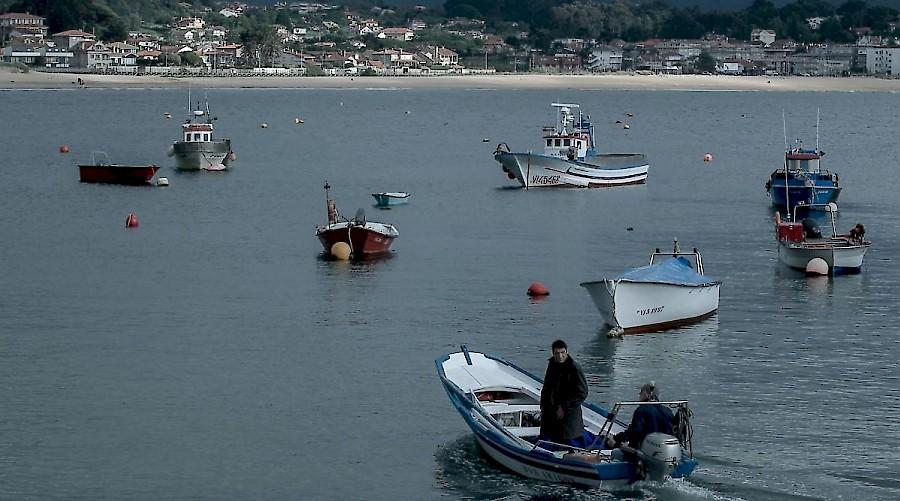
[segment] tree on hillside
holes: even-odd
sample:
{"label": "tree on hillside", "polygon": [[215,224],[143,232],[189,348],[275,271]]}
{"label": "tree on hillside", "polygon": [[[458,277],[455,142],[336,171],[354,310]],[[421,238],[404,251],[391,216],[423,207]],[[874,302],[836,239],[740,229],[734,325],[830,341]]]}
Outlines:
{"label": "tree on hillside", "polygon": [[659,34],[660,38],[679,39],[697,39],[702,38],[706,30],[694,17],[693,13],[689,11],[677,11],[662,24]]}
{"label": "tree on hillside", "polygon": [[853,41],[853,36],[851,32],[843,27],[841,22],[836,17],[830,17],[821,24],[818,31],[822,39],[840,43],[848,43]]}
{"label": "tree on hillside", "polygon": [[707,73],[716,73],[716,61],[708,51],[704,50],[699,54],[696,64],[696,68],[698,72]]}
{"label": "tree on hillside", "polygon": [[19,0],[10,6],[10,11],[29,12],[46,17],[48,28],[52,34],[71,29],[79,29],[87,31],[95,31],[98,38],[105,40],[121,40],[127,36],[127,30],[125,24],[120,17],[107,6],[103,4],[97,4],[92,0],[72,0],[58,1],[36,0]]}
{"label": "tree on hillside", "polygon": [[849,0],[837,8],[836,12],[840,17],[842,26],[846,28],[864,26],[864,20],[867,7],[865,0]]}

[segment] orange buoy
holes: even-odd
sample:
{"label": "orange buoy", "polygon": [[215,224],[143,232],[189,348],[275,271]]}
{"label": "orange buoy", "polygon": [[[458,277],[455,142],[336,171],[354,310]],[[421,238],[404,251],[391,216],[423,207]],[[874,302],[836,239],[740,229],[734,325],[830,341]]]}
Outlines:
{"label": "orange buoy", "polygon": [[68,145],[64,144],[59,147],[59,152],[62,153],[69,153],[70,151],[70,149]]}
{"label": "orange buoy", "polygon": [[706,153],[703,157],[703,161],[706,162],[711,162],[713,158],[711,154],[710,153]]}
{"label": "orange buoy", "polygon": [[135,228],[139,226],[139,222],[137,216],[133,213],[129,213],[127,217],[126,216],[125,224],[126,228]]}
{"label": "orange buoy", "polygon": [[507,171],[507,175],[510,180],[512,180],[516,178],[515,174],[511,172]]}
{"label": "orange buoy", "polygon": [[527,294],[530,296],[545,296],[549,295],[549,290],[542,284],[538,282],[534,282],[528,287]]}

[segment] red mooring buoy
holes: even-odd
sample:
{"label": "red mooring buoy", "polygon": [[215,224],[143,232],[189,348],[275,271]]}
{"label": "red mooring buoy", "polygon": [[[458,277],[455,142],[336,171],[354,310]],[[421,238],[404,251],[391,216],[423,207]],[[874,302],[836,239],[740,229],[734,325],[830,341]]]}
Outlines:
{"label": "red mooring buoy", "polygon": [[62,153],[69,153],[70,151],[70,149],[68,145],[64,144],[59,147],[59,152]]}
{"label": "red mooring buoy", "polygon": [[126,228],[135,228],[139,226],[139,222],[137,216],[133,213],[128,213],[130,214],[126,217],[125,224]]}
{"label": "red mooring buoy", "polygon": [[549,295],[549,291],[542,283],[536,282],[530,285],[526,293],[530,296],[545,296]]}

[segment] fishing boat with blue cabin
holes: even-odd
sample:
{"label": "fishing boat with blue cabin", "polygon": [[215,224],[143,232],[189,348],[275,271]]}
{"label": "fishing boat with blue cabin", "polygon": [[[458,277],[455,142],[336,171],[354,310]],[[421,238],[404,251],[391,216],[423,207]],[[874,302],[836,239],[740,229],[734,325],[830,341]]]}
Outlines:
{"label": "fishing boat with blue cabin", "polygon": [[542,187],[607,187],[645,183],[648,175],[649,165],[644,154],[634,153],[612,154],[597,154],[593,126],[588,115],[582,114],[579,104],[551,103],[557,112],[556,125],[543,127],[544,153],[512,152],[506,143],[500,143],[495,150],[494,157],[510,180],[516,180],[523,188]]}
{"label": "fishing boat with blue cabin", "polygon": [[[543,380],[509,362],[492,355],[471,351],[462,345],[461,350],[436,359],[438,374],[452,404],[472,431],[478,444],[488,456],[506,468],[522,476],[539,480],[613,489],[626,486],[638,480],[663,481],[668,478],[687,478],[698,465],[693,457],[690,412],[687,401],[647,402],[618,402],[609,410],[585,402],[581,408],[584,425],[584,448],[555,443],[540,437],[540,398]],[[626,430],[627,425],[616,417],[621,409],[643,405],[665,405],[675,410],[675,436],[659,433],[648,434],[638,450],[622,445],[621,450],[629,454],[632,460],[622,459],[606,446],[604,438]]]}
{"label": "fishing boat with blue cabin", "polygon": [[821,168],[821,160],[825,153],[818,148],[819,119],[817,114],[816,135],[816,149],[805,149],[800,138],[789,148],[785,139],[785,154],[783,167],[774,171],[766,183],[766,190],[771,198],[773,206],[790,214],[798,205],[810,209],[826,207],[831,203],[836,203],[841,191],[838,175]]}

